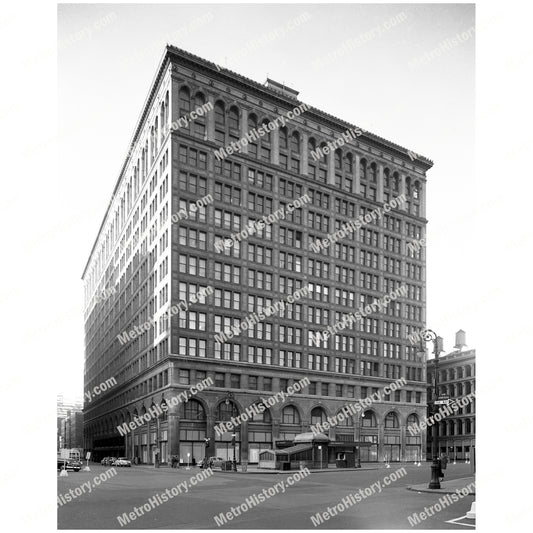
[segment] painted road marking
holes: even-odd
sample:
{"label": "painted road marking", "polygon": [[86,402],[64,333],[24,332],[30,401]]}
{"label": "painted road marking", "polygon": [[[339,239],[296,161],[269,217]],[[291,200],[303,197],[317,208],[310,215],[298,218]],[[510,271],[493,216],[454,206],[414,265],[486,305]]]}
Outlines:
{"label": "painted road marking", "polygon": [[450,523],[458,525],[466,526],[475,528],[475,522],[474,524],[470,523],[466,523],[460,522],[459,521],[464,519],[471,520],[473,519],[467,519],[467,516],[465,515],[451,520],[445,521],[448,523]]}

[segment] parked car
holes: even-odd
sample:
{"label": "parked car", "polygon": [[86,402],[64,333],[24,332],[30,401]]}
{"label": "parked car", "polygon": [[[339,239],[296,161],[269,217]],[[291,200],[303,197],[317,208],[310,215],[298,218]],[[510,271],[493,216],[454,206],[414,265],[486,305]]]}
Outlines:
{"label": "parked car", "polygon": [[103,459],[101,463],[102,465],[111,466],[113,463],[117,458],[115,457],[107,457]]}
{"label": "parked car", "polygon": [[124,457],[120,457],[111,463],[113,465],[111,466],[116,466],[131,467],[131,461],[128,459]]}
{"label": "parked car", "polygon": [[210,457],[208,460],[208,466],[212,468],[222,468],[222,464],[225,460],[219,457]]}
{"label": "parked car", "polygon": [[78,472],[79,471],[80,471],[82,467],[82,463],[79,461],[72,459],[64,459],[58,458],[58,463],[57,469],[60,470],[64,469]]}

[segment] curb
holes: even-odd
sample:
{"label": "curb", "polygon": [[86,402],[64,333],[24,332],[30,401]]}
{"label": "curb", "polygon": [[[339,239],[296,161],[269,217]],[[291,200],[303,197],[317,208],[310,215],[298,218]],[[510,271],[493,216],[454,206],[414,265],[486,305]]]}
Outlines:
{"label": "curb", "polygon": [[[445,487],[440,489],[430,489],[425,485],[421,488],[416,488],[421,486],[413,485],[415,486],[409,486],[405,488],[410,491],[419,492],[437,494],[456,494],[456,490],[460,490],[465,487],[458,488],[453,490]],[[476,496],[475,489],[474,492],[470,492],[467,496]],[[459,478],[456,480],[450,480],[453,481],[459,481],[463,479],[472,479],[470,478]]]}
{"label": "curb", "polygon": [[[300,471],[298,470],[285,470],[287,471],[266,469],[261,471],[245,471],[247,472],[237,471],[238,472],[232,471],[214,470],[215,473],[236,474],[241,474],[245,475],[254,474],[267,474],[271,475],[278,474],[289,474]],[[311,474],[320,473],[335,473],[350,472],[369,471],[378,470],[381,468],[359,468],[355,469],[345,468],[333,469],[310,470]]]}
{"label": "curb", "polygon": [[[453,491],[444,489],[419,489],[412,487],[407,487],[407,490],[415,492],[429,493],[436,494],[456,494],[456,492],[454,489]],[[471,492],[466,496],[475,496],[476,494],[475,492]]]}

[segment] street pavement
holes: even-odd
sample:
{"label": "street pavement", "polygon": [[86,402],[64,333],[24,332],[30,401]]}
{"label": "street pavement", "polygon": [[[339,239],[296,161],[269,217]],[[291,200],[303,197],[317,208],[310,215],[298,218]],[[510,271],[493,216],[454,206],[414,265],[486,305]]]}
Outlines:
{"label": "street pavement", "polygon": [[[412,526],[407,518],[413,513],[421,513],[437,503],[445,495],[409,490],[429,482],[430,468],[427,463],[420,467],[410,464],[374,465],[375,469],[352,471],[332,470],[327,472],[313,473],[291,486],[244,512],[231,514],[221,529],[316,529],[311,517],[321,513],[323,521],[316,527],[322,529],[442,529],[473,529],[475,521],[464,518],[475,498],[470,495],[448,504],[440,511]],[[188,470],[134,466],[130,468],[116,468],[116,474],[98,485],[92,480],[111,468],[91,463],[91,472],[70,472],[68,477],[58,477],[58,529],[219,529],[214,517],[238,507],[254,494],[258,494],[289,477],[294,471],[274,474],[258,473],[239,474],[219,471],[165,502],[160,501],[148,511],[133,511],[140,508],[156,495],[189,480],[201,471],[198,467]],[[351,493],[367,489],[397,470],[404,466],[407,473],[380,491],[376,490],[355,504],[332,516],[322,514],[335,506]],[[455,485],[473,481],[470,464],[448,465],[445,480],[458,480]],[[117,518],[125,513],[134,517],[125,525],[121,525]],[[78,488],[85,484],[92,487],[82,490]],[[65,494],[78,495],[71,498],[65,498]]]}

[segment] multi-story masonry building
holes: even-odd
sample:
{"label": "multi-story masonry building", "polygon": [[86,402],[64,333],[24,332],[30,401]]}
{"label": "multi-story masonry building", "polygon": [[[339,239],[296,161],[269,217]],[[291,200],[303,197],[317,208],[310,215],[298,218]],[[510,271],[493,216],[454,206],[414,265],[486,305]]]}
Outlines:
{"label": "multi-story masonry building", "polygon": [[[471,459],[475,446],[475,349],[464,349],[465,332],[461,330],[456,335],[456,341],[455,350],[439,358],[439,370],[438,383],[439,395],[448,396],[452,402],[466,403],[455,410],[448,410],[444,419],[439,422],[439,429],[438,446],[440,454],[447,455],[450,460],[464,460]],[[427,364],[427,378],[429,386],[428,391],[428,399],[434,383],[435,359],[428,359]],[[428,429],[427,442],[427,456],[431,456],[432,438],[433,432]]]}
{"label": "multi-story masonry building", "polygon": [[[57,447],[58,451],[61,447],[65,448],[65,420],[72,413],[82,412],[83,406],[83,400],[80,398],[66,398],[61,394],[57,396]],[[83,443],[83,431],[81,431],[81,437],[80,442]],[[82,443],[78,445],[82,448]]]}
{"label": "multi-story masonry building", "polygon": [[[216,425],[304,379],[310,380],[302,390],[240,424],[235,431],[237,461],[257,462],[259,449],[270,449],[338,413],[345,405],[373,395],[395,380],[406,378],[402,387],[369,407],[362,417],[355,414],[328,431],[332,441],[363,443],[361,460],[415,460],[425,454],[425,434],[409,437],[405,426],[422,420],[426,409],[425,360],[405,338],[425,326],[425,250],[417,242],[425,237],[426,174],[433,162],[378,136],[301,102],[296,91],[270,80],[263,85],[172,46],[167,46],[132,138],[130,147],[83,274],[85,289],[85,390],[115,377],[117,384],[85,405],[85,447],[97,457],[119,454],[152,463],[157,452],[163,463],[172,456],[199,461],[204,455],[232,457],[232,433],[217,434]],[[236,326],[248,316],[307,287],[309,293],[219,345],[214,335]],[[359,308],[402,288],[403,293],[388,305],[317,342],[317,335]],[[285,216],[226,246],[214,246],[252,223],[281,209]],[[341,229],[348,221],[367,216],[365,222],[328,246],[312,248],[311,244]],[[210,386],[185,402],[171,405],[171,398],[205,380]],[[144,426],[117,430],[144,415]],[[202,287],[214,291],[191,304]],[[171,312],[181,302],[191,303],[186,312]],[[398,207],[385,210],[393,200]]]}
{"label": "multi-story masonry building", "polygon": [[61,425],[62,447],[70,449],[74,448],[83,449],[84,443],[83,414],[81,411],[73,411],[68,413],[66,417],[61,421]]}

